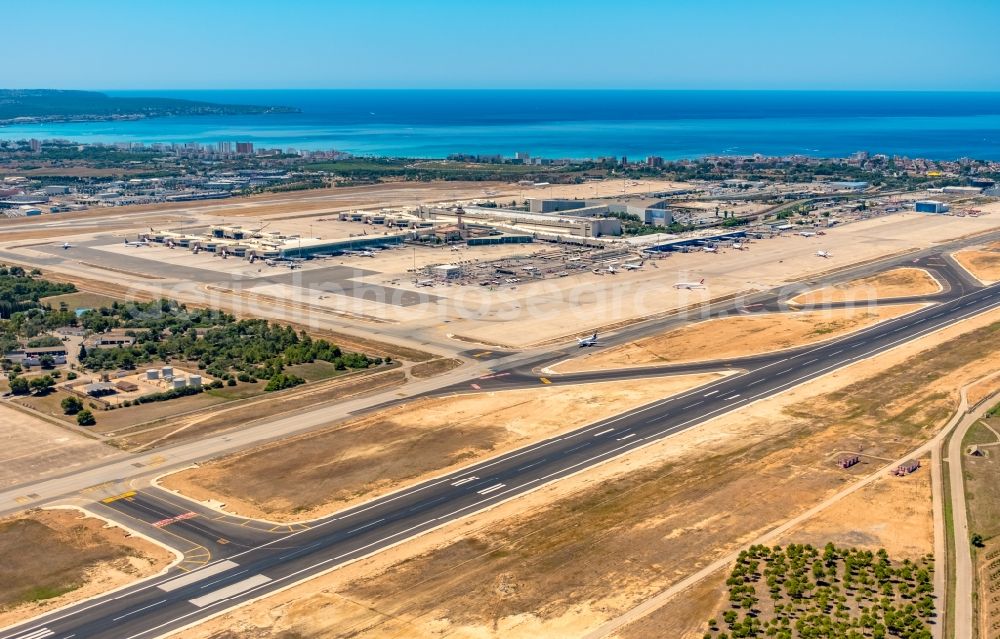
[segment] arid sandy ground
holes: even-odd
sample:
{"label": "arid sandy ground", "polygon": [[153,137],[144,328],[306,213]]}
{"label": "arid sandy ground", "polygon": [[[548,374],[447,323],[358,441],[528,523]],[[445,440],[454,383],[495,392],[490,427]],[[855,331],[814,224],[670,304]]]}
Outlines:
{"label": "arid sandy ground", "polygon": [[933,521],[929,457],[921,460],[924,468],[908,477],[886,476],[867,486],[786,534],[778,542],[783,545],[790,543],[808,543],[818,546],[831,542],[839,546],[866,549],[876,551],[883,547],[893,559],[914,559],[933,552]]}
{"label": "arid sandy ground", "polygon": [[[306,637],[577,637],[609,618],[613,618],[708,563],[754,541],[758,536],[841,490],[845,485],[884,463],[874,458],[896,459],[934,434],[957,404],[957,388],[995,368],[995,352],[982,346],[997,343],[1000,311],[993,311],[809,383],[558,483],[226,615],[188,632],[191,637],[264,637],[287,632]],[[861,447],[873,458],[845,472],[834,464],[838,452]],[[875,516],[864,516],[865,530],[876,531],[879,524]],[[693,601],[702,614],[706,600]]]}
{"label": "arid sandy ground", "polygon": [[[884,548],[893,560],[915,559],[933,552],[933,521],[930,479],[930,472],[923,470],[904,478],[884,477],[865,487],[788,532],[775,543],[784,546],[792,543],[822,546],[829,542],[839,546],[875,551]],[[641,620],[612,635],[619,639],[659,639],[667,637],[682,639],[701,639],[706,629],[707,620],[720,617],[729,604],[725,594],[724,571],[719,571],[693,589],[683,593]]]}
{"label": "arid sandy ground", "polygon": [[975,277],[987,285],[1000,280],[1000,248],[990,248],[988,249],[975,249],[959,251],[953,254],[956,260]]}
{"label": "arid sandy ground", "polygon": [[[967,395],[969,406],[975,406],[985,398],[991,395],[1000,388],[1000,374],[983,380],[967,389]],[[1000,362],[998,362],[998,370],[1000,370]]]}
{"label": "arid sandy ground", "polygon": [[627,382],[609,382],[570,386],[552,386],[419,400],[360,420],[227,457],[161,479],[161,485],[196,499],[225,502],[227,511],[244,516],[289,521],[314,518],[441,473],[619,413],[718,379],[719,373],[665,377]]}
{"label": "arid sandy ground", "polygon": [[898,268],[886,272],[805,293],[794,298],[789,302],[800,305],[812,305],[839,302],[863,302],[867,300],[881,300],[902,297],[926,295],[937,293],[942,289],[940,285],[926,270],[915,268]]}
{"label": "arid sandy ground", "polygon": [[128,536],[121,528],[108,526],[100,519],[85,516],[75,509],[34,511],[0,520],[0,557],[4,558],[0,582],[0,627],[33,617],[44,612],[93,596],[157,573],[174,560],[174,555],[161,547],[137,537]]}
{"label": "arid sandy ground", "polygon": [[563,373],[725,359],[759,354],[829,340],[917,310],[920,304],[824,310],[798,313],[782,313],[735,316],[701,322],[619,346],[598,350],[551,367],[554,372]]}
{"label": "arid sandy ground", "polygon": [[0,488],[29,482],[58,473],[69,472],[74,468],[120,454],[114,449],[94,440],[0,403]]}

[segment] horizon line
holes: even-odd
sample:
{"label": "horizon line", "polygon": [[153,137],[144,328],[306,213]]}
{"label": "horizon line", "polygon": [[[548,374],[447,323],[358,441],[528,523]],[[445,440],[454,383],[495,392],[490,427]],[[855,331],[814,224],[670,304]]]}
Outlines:
{"label": "horizon line", "polygon": [[34,86],[36,87],[0,87],[4,90],[22,91],[39,90],[108,92],[123,91],[386,91],[416,91],[439,92],[457,91],[470,92],[560,92],[649,92],[732,93],[736,92],[747,93],[887,93],[903,94],[926,93],[983,94],[1000,94],[1000,89],[884,89],[862,88],[663,88],[637,87],[563,87],[559,88],[519,87],[229,87],[219,88],[197,87],[117,88],[71,88]]}

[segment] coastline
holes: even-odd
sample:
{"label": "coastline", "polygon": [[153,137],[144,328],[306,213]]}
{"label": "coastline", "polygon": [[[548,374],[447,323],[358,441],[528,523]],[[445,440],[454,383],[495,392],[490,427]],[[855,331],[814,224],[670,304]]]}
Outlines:
{"label": "coastline", "polygon": [[[60,121],[9,122],[0,127],[0,140],[59,139],[80,143],[213,144],[225,141],[248,141],[259,147],[313,151],[337,149],[357,156],[443,158],[455,154],[512,156],[517,151],[545,159],[658,156],[671,160],[727,155],[844,157],[858,151],[942,160],[964,157],[1000,161],[1000,95],[931,93],[915,95],[893,93],[739,92],[393,91],[167,91],[155,93],[167,100],[196,100],[234,106],[238,103],[286,104],[298,111],[250,114],[200,115]],[[737,103],[752,97],[750,105]]]}

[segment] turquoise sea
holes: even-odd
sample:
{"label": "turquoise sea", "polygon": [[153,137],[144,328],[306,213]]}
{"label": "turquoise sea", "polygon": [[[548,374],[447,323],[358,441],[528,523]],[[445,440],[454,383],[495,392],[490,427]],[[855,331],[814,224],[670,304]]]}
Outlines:
{"label": "turquoise sea", "polygon": [[245,116],[172,117],[123,122],[64,123],[0,127],[0,139],[58,138],[84,142],[183,142],[253,141],[257,147],[322,150],[335,149],[363,155],[441,158],[453,153],[512,155],[520,150],[536,157],[573,158],[658,155],[671,159],[727,154],[842,156],[858,151],[943,159],[965,157],[1000,160],[1000,93],[717,91],[544,91],[284,90],[280,91],[196,91],[106,92],[113,95],[152,95],[232,103],[299,107],[300,113]]}

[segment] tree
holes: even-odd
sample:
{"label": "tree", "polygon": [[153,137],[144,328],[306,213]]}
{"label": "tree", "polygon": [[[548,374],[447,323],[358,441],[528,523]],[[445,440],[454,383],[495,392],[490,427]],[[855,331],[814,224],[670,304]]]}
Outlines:
{"label": "tree", "polygon": [[46,376],[37,377],[30,380],[29,385],[31,390],[35,393],[41,395],[47,394],[51,388],[55,385],[55,381],[50,375],[44,375]]}
{"label": "tree", "polygon": [[973,546],[981,549],[984,545],[984,539],[982,535],[978,532],[972,534],[970,540]]}
{"label": "tree", "polygon": [[91,426],[96,424],[96,420],[92,412],[88,409],[84,409],[79,412],[76,417],[78,425],[83,426]]}
{"label": "tree", "polygon": [[83,410],[84,406],[81,400],[74,396],[65,397],[61,402],[61,406],[65,414],[70,415],[74,415]]}
{"label": "tree", "polygon": [[20,377],[14,377],[9,380],[9,384],[11,391],[14,395],[27,395],[30,391],[30,386],[27,379]]}
{"label": "tree", "polygon": [[83,362],[87,357],[88,353],[85,346],[82,342],[78,354],[78,361]]}
{"label": "tree", "polygon": [[55,361],[53,356],[48,354],[44,354],[39,358],[41,369],[52,369],[55,365]]}

